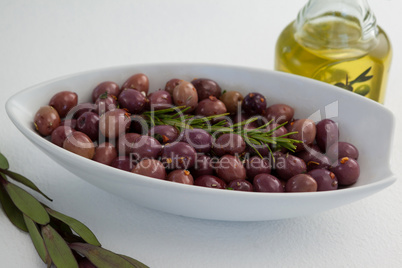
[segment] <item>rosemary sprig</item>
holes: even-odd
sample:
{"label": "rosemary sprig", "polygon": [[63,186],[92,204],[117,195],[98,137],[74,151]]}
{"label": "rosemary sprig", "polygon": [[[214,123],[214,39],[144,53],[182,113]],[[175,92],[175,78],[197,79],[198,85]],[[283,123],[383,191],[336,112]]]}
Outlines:
{"label": "rosemary sprig", "polygon": [[18,182],[27,187],[39,193],[51,201],[51,199],[44,194],[37,188],[35,184],[25,177],[9,170],[9,165],[8,161],[4,155],[0,153],[0,202],[2,208],[12,224],[24,232],[28,232],[38,254],[45,264],[49,267],[53,265],[59,268],[86,267],[111,267],[142,268],[149,267],[142,263],[127,256],[117,254],[103,248],[95,236],[89,228],[79,221],[66,215],[52,209],[39,201],[34,196],[13,182]]}
{"label": "rosemary sprig", "polygon": [[[183,106],[179,106],[161,110],[144,112],[145,119],[150,128],[156,125],[169,125],[174,126],[180,130],[197,128],[205,130],[214,136],[226,133],[235,133],[241,135],[246,143],[255,150],[258,155],[262,158],[262,157],[257,148],[266,147],[271,151],[269,144],[273,144],[277,147],[283,147],[293,152],[296,148],[296,143],[301,143],[301,141],[289,138],[287,137],[298,132],[290,132],[278,137],[273,136],[275,131],[286,124],[286,122],[268,131],[265,129],[273,122],[271,121],[254,129],[248,129],[245,127],[259,119],[256,117],[252,118],[230,125],[228,125],[227,117],[229,113],[222,114],[205,117],[201,117],[194,115],[185,114],[185,110],[189,109]],[[214,122],[218,119],[222,119],[217,122]]]}

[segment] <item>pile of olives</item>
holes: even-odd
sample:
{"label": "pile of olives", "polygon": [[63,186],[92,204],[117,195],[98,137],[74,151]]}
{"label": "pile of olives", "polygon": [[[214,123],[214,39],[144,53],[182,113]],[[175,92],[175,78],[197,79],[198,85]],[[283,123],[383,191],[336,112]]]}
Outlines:
{"label": "pile of olives", "polygon": [[[220,189],[261,192],[304,192],[333,190],[354,184],[359,177],[360,169],[357,161],[359,153],[356,147],[349,143],[339,141],[339,132],[337,123],[329,119],[325,119],[317,123],[308,118],[294,119],[294,108],[282,103],[267,105],[267,99],[262,94],[255,92],[244,95],[235,90],[223,91],[217,82],[206,78],[195,79],[191,82],[175,78],[168,81],[163,89],[149,93],[149,79],[145,74],[137,73],[128,78],[121,86],[111,81],[106,81],[99,84],[92,90],[92,101],[79,104],[77,94],[70,91],[63,91],[53,95],[47,106],[40,107],[34,118],[34,126],[38,133],[47,138],[56,145],[81,156],[118,169],[158,179],[187,184]],[[213,123],[225,120],[225,127],[256,117],[257,119],[243,126],[247,131],[263,126],[267,121],[272,123],[258,131],[267,132],[273,130],[272,137],[285,137],[300,141],[296,146],[294,152],[273,143],[268,145],[254,146],[245,139],[244,133],[222,132],[217,131],[213,134],[202,128],[181,128],[173,123],[149,125],[149,119],[143,113],[151,110],[158,111],[178,106],[187,108],[183,110],[186,115],[194,115],[200,118],[224,114],[228,116],[214,117]]]}

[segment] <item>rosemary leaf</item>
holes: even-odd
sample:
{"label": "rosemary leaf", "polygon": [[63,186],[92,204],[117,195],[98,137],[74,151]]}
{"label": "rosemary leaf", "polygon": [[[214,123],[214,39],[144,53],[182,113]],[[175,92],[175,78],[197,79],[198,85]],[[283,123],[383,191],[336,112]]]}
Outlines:
{"label": "rosemary leaf", "polygon": [[196,128],[204,130],[215,136],[220,134],[231,133],[240,134],[248,145],[254,149],[260,157],[262,157],[255,146],[265,144],[270,150],[272,152],[268,145],[273,144],[293,150],[297,147],[293,144],[301,141],[287,138],[287,136],[297,133],[298,132],[293,132],[277,137],[273,136],[275,131],[286,124],[286,122],[268,131],[266,128],[273,122],[271,121],[254,129],[247,129],[246,126],[258,120],[258,117],[253,117],[229,126],[225,120],[215,122],[217,118],[223,118],[229,114],[227,113],[205,117],[202,117],[183,113],[189,108],[185,108],[181,107],[174,107],[162,110],[154,111],[148,111],[144,113],[146,120],[150,127],[156,125],[170,125],[180,129],[179,130]]}

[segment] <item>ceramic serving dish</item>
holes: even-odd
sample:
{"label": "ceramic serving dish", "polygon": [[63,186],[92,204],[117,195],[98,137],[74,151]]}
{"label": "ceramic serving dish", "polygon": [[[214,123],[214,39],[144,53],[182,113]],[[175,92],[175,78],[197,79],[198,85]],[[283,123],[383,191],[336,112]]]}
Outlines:
{"label": "ceramic serving dish", "polygon": [[[84,180],[106,191],[152,209],[184,216],[206,219],[234,221],[255,221],[281,219],[318,213],[353,202],[373,194],[391,185],[396,179],[389,166],[394,128],[394,118],[391,112],[382,105],[353,93],[322,82],[284,73],[265,70],[231,66],[202,64],[172,64],[164,63],[126,66],[101,69],[75,74],[45,82],[24,90],[10,98],[6,105],[7,113],[15,125],[28,139],[60,165]],[[145,73],[150,79],[150,92],[164,87],[167,81],[172,78],[178,78],[190,81],[195,78],[209,78],[218,82],[223,89],[239,91],[243,93],[259,92],[266,96],[268,104],[285,103],[295,108],[295,118],[310,118],[317,122],[325,118],[330,118],[338,122],[341,135],[339,140],[350,142],[360,150],[359,162],[361,169],[361,174],[357,183],[345,189],[333,191],[306,193],[261,193],[211,189],[149,178],[120,170],[89,160],[58,147],[42,137],[33,128],[33,117],[39,107],[46,105],[51,97],[56,93],[63,90],[75,91],[79,97],[79,102],[90,101],[93,88],[102,81],[114,81],[121,84],[131,75],[140,72]]]}

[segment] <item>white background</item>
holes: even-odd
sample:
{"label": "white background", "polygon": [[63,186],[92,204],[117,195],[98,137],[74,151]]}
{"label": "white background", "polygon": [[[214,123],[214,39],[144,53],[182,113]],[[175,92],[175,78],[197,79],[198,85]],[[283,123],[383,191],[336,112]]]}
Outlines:
{"label": "white background", "polygon": [[[231,64],[273,69],[275,42],[281,30],[294,18],[305,1],[287,0],[278,1],[262,0],[232,1],[227,0],[189,1],[180,0],[160,1],[93,1],[32,1],[0,0],[0,151],[7,156],[13,169],[32,179],[43,191],[55,200],[50,206],[82,221],[92,229],[105,248],[137,258],[152,267],[402,267],[402,184],[400,180],[386,190],[358,202],[314,216],[278,221],[245,223],[208,221],[170,215],[146,209],[100,190],[66,171],[37,149],[15,128],[6,115],[4,106],[7,99],[20,90],[43,81],[73,73],[102,67],[151,62],[203,62]],[[380,24],[389,35],[394,48],[394,53],[385,105],[395,114],[397,121],[391,167],[397,175],[401,174],[402,150],[401,134],[402,128],[402,45],[401,0],[370,0],[370,4]],[[0,267],[45,267],[37,255],[28,235],[16,229],[0,210]],[[373,126],[373,131],[380,131]]]}

